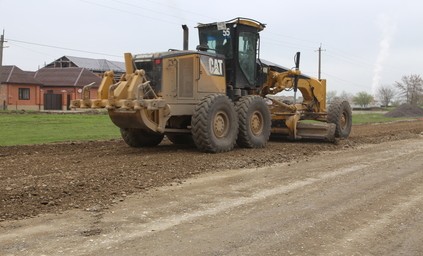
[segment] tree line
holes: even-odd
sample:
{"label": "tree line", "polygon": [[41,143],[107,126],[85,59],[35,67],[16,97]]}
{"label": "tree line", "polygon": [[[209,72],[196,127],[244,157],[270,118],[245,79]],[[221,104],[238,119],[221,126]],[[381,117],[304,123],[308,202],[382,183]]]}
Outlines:
{"label": "tree line", "polygon": [[423,104],[423,80],[421,76],[416,74],[412,74],[407,76],[402,76],[401,81],[397,81],[392,85],[383,85],[378,88],[375,97],[367,92],[363,91],[358,93],[354,95],[344,92],[339,95],[338,96],[336,91],[327,91],[327,100],[329,104],[334,98],[341,98],[349,101],[363,108],[367,107],[375,100],[379,100],[381,106],[386,106],[397,105],[401,103],[406,103],[412,105],[418,106]]}

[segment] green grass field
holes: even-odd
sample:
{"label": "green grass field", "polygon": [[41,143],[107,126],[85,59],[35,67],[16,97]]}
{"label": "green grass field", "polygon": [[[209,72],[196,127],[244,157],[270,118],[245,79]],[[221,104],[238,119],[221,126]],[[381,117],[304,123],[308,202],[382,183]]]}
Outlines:
{"label": "green grass field", "polygon": [[119,129],[113,124],[107,114],[99,114],[95,115],[89,114],[38,114],[34,113],[18,114],[0,114],[0,146],[31,144],[37,144],[53,142],[88,140],[102,140],[116,138],[120,137]]}
{"label": "green grass field", "polygon": [[353,114],[353,124],[357,124],[374,123],[389,122],[403,120],[409,120],[414,118],[396,118],[386,117],[381,113],[367,113],[365,114]]}
{"label": "green grass field", "polygon": [[[105,140],[109,139],[120,138],[120,134],[119,130],[111,121],[107,114],[51,114],[29,113],[22,114],[16,113],[0,113],[0,146],[31,144],[37,144],[54,142],[73,141],[100,140]],[[378,113],[353,114],[353,124],[357,124],[381,122],[386,122],[405,119],[403,118],[388,118]]]}

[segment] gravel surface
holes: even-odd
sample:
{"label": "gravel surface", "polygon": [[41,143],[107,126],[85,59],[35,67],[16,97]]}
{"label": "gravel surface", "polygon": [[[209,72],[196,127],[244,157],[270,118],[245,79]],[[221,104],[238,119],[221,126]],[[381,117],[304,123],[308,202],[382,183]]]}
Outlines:
{"label": "gravel surface", "polygon": [[125,199],[128,195],[145,191],[165,185],[177,186],[190,177],[203,173],[238,168],[252,168],[272,165],[276,163],[308,161],[309,158],[323,151],[335,151],[358,148],[366,144],[374,144],[417,137],[423,132],[423,120],[353,126],[352,134],[348,140],[339,141],[335,144],[312,141],[291,142],[282,140],[272,140],[265,149],[247,149],[235,148],[232,152],[217,154],[199,153],[195,148],[176,146],[165,140],[158,147],[137,149],[128,147],[122,140],[79,142],[25,146],[0,147],[0,221],[30,218],[43,213],[61,213],[70,209],[79,209],[101,211]]}

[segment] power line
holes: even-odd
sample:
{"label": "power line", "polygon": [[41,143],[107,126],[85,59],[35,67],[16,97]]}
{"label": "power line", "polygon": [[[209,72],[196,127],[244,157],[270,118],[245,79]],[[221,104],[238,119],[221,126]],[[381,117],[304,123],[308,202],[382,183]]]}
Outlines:
{"label": "power line", "polygon": [[[213,20],[214,20],[214,17],[208,16],[203,12],[204,13],[195,12],[191,11],[181,8],[178,7],[174,5],[169,5],[168,2],[166,4],[167,6],[173,8],[171,9],[176,9],[180,11],[182,11],[186,13],[194,14],[200,17],[205,18],[203,17],[209,18]],[[154,4],[163,5],[163,3],[161,3],[151,0],[145,0]],[[194,22],[199,22],[197,21],[196,21]]]}
{"label": "power line", "polygon": [[[330,50],[328,50],[327,55],[338,59],[345,62],[352,64],[364,65],[369,67],[374,68],[375,64],[368,60],[364,59],[360,57],[352,56],[347,54],[343,51],[334,47],[330,46]],[[384,65],[384,68],[386,68],[392,71],[397,71],[397,68],[390,65]]]}
{"label": "power line", "polygon": [[[175,24],[180,24],[169,20],[159,19],[156,17],[148,16],[143,14],[143,15],[113,6],[108,5],[100,4],[86,0],[79,0],[82,2],[121,12],[157,20],[168,23]],[[199,21],[196,20],[188,19],[177,15],[169,14],[165,12],[156,10],[135,4],[120,0],[114,0],[114,2],[119,4],[137,8],[151,12],[153,12],[173,18],[189,20],[195,23]],[[297,47],[303,48],[314,49],[314,47],[304,45],[300,45],[297,43],[292,43],[285,41],[283,41],[272,38],[271,41],[278,42],[285,45],[290,45],[287,47],[295,48],[299,48]],[[203,13],[194,12],[179,8],[173,5],[165,4],[170,7],[184,12],[197,15],[203,18],[206,17],[211,19],[216,20],[214,17],[208,16]],[[315,44],[317,42],[309,40],[291,36],[287,35],[284,35],[272,32],[268,32],[269,34],[292,39],[298,41],[306,42]],[[163,3],[159,3],[155,1],[151,0],[146,0],[151,3],[163,5]]]}
{"label": "power line", "polygon": [[365,88],[367,89],[369,87],[364,86],[360,84],[357,84],[357,83],[346,80],[337,76],[332,75],[325,72],[321,72],[327,76],[334,78],[334,79],[350,85],[355,85],[356,87]]}
{"label": "power line", "polygon": [[71,48],[57,46],[44,44],[31,42],[18,40],[14,39],[6,39],[12,42],[14,42],[32,45],[57,49],[66,50],[70,51],[79,52],[91,54],[108,56],[115,57],[123,57],[121,56],[111,54],[105,53],[96,52],[83,50]]}
{"label": "power line", "polygon": [[296,37],[284,34],[277,33],[273,32],[267,32],[273,35],[285,38],[289,38],[294,40],[297,41],[306,42],[310,44],[313,44],[314,45],[318,43],[318,41],[314,41],[307,39]]}
{"label": "power line", "polygon": [[315,48],[313,47],[291,43],[287,41],[275,40],[275,39],[264,36],[264,37],[262,36],[260,37],[266,41],[262,41],[261,43],[268,43],[272,44],[285,46],[285,47],[297,49],[301,48],[305,49],[314,50]]}
{"label": "power line", "polygon": [[[276,39],[275,37],[269,38],[265,36],[261,38],[263,38],[269,43],[277,44],[282,45],[289,48],[298,49],[298,48],[314,50],[315,48],[309,45],[312,44],[316,44],[316,41],[292,36],[273,32],[267,32],[268,34],[284,38],[289,40],[284,40]],[[86,0],[79,0],[82,2],[89,4],[94,5],[113,10],[120,12],[127,13],[133,15],[147,18],[164,22],[174,24],[180,24],[171,20],[160,19],[156,17],[138,13],[132,12],[127,10],[123,7],[124,9],[114,6],[101,4]],[[186,19],[186,17],[182,17],[177,15],[171,14],[161,11],[156,10],[122,0],[114,0],[114,4],[115,3],[121,6],[125,6],[124,5],[160,14],[161,15],[165,15],[172,18],[182,19]],[[179,8],[176,6],[165,3],[165,5],[183,12],[198,15],[202,17],[205,17],[216,20],[213,17],[205,15],[204,13],[200,13],[186,10],[186,9]],[[341,56],[332,56],[334,57],[343,59],[352,62],[357,62],[352,59],[352,57],[342,56],[339,54]],[[158,5],[162,5],[164,4],[153,0],[145,0],[151,3]],[[307,44],[299,44],[294,41],[296,41],[300,41]],[[196,23],[197,21],[191,19],[187,19]],[[365,63],[366,65],[374,66],[371,64]],[[291,38],[293,41],[289,41]]]}
{"label": "power line", "polygon": [[[144,10],[146,10],[150,12],[154,12],[160,14],[160,15],[164,15],[175,18],[180,19],[185,19],[179,16],[173,15],[160,11],[155,10],[141,6],[131,3],[130,3],[123,1],[118,0],[114,0],[115,2],[123,4],[129,6]],[[196,22],[197,21],[193,20],[187,19],[194,22]],[[149,1],[154,3],[156,3],[153,1]],[[173,7],[171,8],[178,9],[174,7]]]}
{"label": "power line", "polygon": [[[125,13],[136,16],[147,18],[163,22],[173,24],[178,24],[179,26],[179,23],[154,17],[138,13],[137,13],[122,9],[106,5],[92,2],[85,0],[79,0],[82,2],[93,5],[108,9],[109,9],[120,12]],[[136,6],[139,8],[142,8],[138,6]]]}
{"label": "power line", "polygon": [[[86,0],[79,0],[84,3],[101,7],[128,14],[173,24],[178,24],[180,23],[166,19],[161,19],[154,16],[149,16],[139,12],[132,12],[126,8],[126,10],[124,5],[132,7],[132,10],[136,8],[156,13],[160,14],[162,16],[167,16],[173,19],[177,18],[186,19],[186,17],[182,17],[175,15],[168,14],[162,11],[154,10],[154,8],[148,8],[122,0],[116,0],[113,2],[117,5],[106,5]],[[314,44],[317,42],[310,40],[276,33],[268,31],[267,34],[274,35],[288,39],[285,41],[279,38],[273,37],[269,38],[265,36],[263,37],[266,41],[266,43],[281,45],[285,46],[285,47],[298,49],[298,48],[314,50],[314,47],[308,46],[312,43]],[[56,46],[11,39],[8,40],[15,42],[58,49],[60,49],[91,54],[116,57],[121,57],[121,56],[110,54],[63,47]],[[345,55],[335,49],[330,49],[337,51],[339,54],[327,53],[327,56],[337,58],[344,62],[355,64],[364,64],[372,67],[375,65],[365,62],[364,60]],[[168,3],[162,3],[152,0],[145,0],[158,5],[166,5],[182,12],[198,15],[212,19],[212,17],[195,12],[182,9]],[[319,64],[319,78],[321,71],[321,64]],[[294,41],[301,41],[299,43]],[[363,65],[358,65],[359,67]]]}
{"label": "power line", "polygon": [[27,51],[30,51],[41,55],[44,56],[57,57],[55,56],[54,56],[45,52],[38,51],[33,49],[34,48],[28,47],[26,47],[22,45],[19,45],[19,43],[15,44],[16,43],[10,43],[9,41],[9,45],[15,47],[21,48]]}

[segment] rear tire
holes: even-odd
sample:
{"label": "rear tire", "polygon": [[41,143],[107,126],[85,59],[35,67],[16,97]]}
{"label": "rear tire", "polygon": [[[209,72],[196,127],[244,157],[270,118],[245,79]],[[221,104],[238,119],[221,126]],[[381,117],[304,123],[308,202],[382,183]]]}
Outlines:
{"label": "rear tire", "polygon": [[120,129],[121,135],[122,137],[126,144],[127,144],[132,147],[150,147],[157,146],[162,140],[164,136],[164,134],[149,132],[147,132],[141,129],[129,128],[122,128]]}
{"label": "rear tire", "polygon": [[203,98],[199,104],[195,108],[191,123],[193,139],[196,146],[201,150],[213,153],[226,152],[232,150],[235,144],[238,132],[238,118],[233,104],[226,95],[220,94],[212,94]]}
{"label": "rear tire", "polygon": [[268,141],[271,131],[271,118],[269,109],[266,103],[262,97],[255,95],[251,95],[240,98],[236,105],[236,110],[238,114],[239,122],[239,131],[238,136],[237,143],[240,147],[249,148],[264,148]]}
{"label": "rear tire", "polygon": [[351,131],[352,125],[352,113],[350,105],[348,101],[338,100],[334,100],[330,105],[328,111],[328,115],[327,119],[328,123],[334,123],[336,126],[335,133],[335,137],[338,138],[347,138],[349,135]]}

